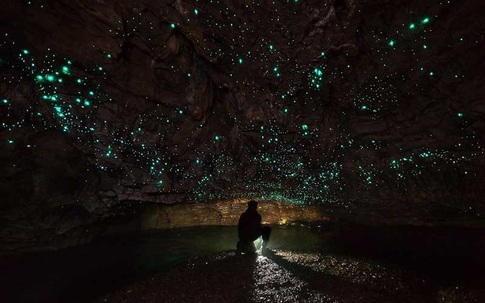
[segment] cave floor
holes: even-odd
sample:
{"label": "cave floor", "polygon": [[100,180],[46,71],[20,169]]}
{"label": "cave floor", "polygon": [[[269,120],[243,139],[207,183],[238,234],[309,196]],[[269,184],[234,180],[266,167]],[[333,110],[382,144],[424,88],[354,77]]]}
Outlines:
{"label": "cave floor", "polygon": [[263,255],[236,255],[234,248],[237,234],[235,227],[203,227],[132,233],[108,237],[83,246],[57,251],[5,256],[0,259],[0,274],[5,302],[275,302],[485,302],[485,290],[484,231],[476,229],[395,227],[391,228],[350,227],[342,228],[310,228],[298,226],[275,226],[269,246],[271,250]]}

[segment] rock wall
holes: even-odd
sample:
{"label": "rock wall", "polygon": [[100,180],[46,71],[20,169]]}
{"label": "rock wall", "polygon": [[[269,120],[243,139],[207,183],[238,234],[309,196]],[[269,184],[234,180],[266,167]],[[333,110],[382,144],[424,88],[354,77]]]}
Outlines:
{"label": "rock wall", "polygon": [[[233,201],[223,201],[205,204],[178,204],[170,206],[156,205],[152,205],[143,209],[140,215],[140,229],[156,229],[210,225],[238,225],[239,216],[247,209],[247,200],[235,200]],[[311,223],[316,224],[326,222],[330,219],[325,215],[322,208],[315,206],[298,206],[290,204],[284,204],[272,202],[260,202],[258,210],[263,219],[263,224],[274,225],[280,224]]]}

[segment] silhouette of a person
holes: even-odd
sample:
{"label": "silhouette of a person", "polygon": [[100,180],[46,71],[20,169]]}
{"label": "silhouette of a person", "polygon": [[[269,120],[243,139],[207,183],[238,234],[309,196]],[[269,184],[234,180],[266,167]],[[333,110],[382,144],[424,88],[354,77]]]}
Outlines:
{"label": "silhouette of a person", "polygon": [[255,200],[248,201],[248,207],[245,212],[241,214],[238,225],[238,231],[239,241],[237,244],[237,252],[254,253],[256,249],[253,242],[261,236],[263,240],[262,247],[265,250],[271,233],[271,228],[267,226],[263,227],[261,224],[261,215],[257,211],[258,204]]}

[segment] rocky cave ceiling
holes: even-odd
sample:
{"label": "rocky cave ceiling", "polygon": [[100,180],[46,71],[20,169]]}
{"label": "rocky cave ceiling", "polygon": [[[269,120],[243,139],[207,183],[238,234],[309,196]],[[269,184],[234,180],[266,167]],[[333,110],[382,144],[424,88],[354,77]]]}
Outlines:
{"label": "rocky cave ceiling", "polygon": [[289,0],[157,0],[95,0],[73,1],[3,0],[0,11],[0,82],[2,210],[9,210],[9,220],[36,208],[50,209],[75,205],[91,213],[111,213],[114,206],[128,201],[170,203],[251,197],[300,204],[317,204],[369,211],[388,207],[401,214],[418,209],[424,215],[436,209],[479,216],[483,208],[485,124],[483,1]]}

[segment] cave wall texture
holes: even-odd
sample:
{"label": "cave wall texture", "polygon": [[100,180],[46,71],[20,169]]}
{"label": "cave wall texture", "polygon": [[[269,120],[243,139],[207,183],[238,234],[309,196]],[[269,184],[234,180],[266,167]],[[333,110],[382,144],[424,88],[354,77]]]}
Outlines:
{"label": "cave wall texture", "polygon": [[485,177],[484,4],[482,0],[459,1],[377,0],[203,0],[78,0],[37,1],[3,0],[0,9],[0,200],[0,225],[2,243],[22,243],[25,248],[58,239],[90,237],[99,233],[102,227],[145,212],[143,206],[216,201],[249,198],[304,206],[317,205],[336,217],[374,221],[396,218],[432,223],[441,220],[480,221],[484,213]]}

